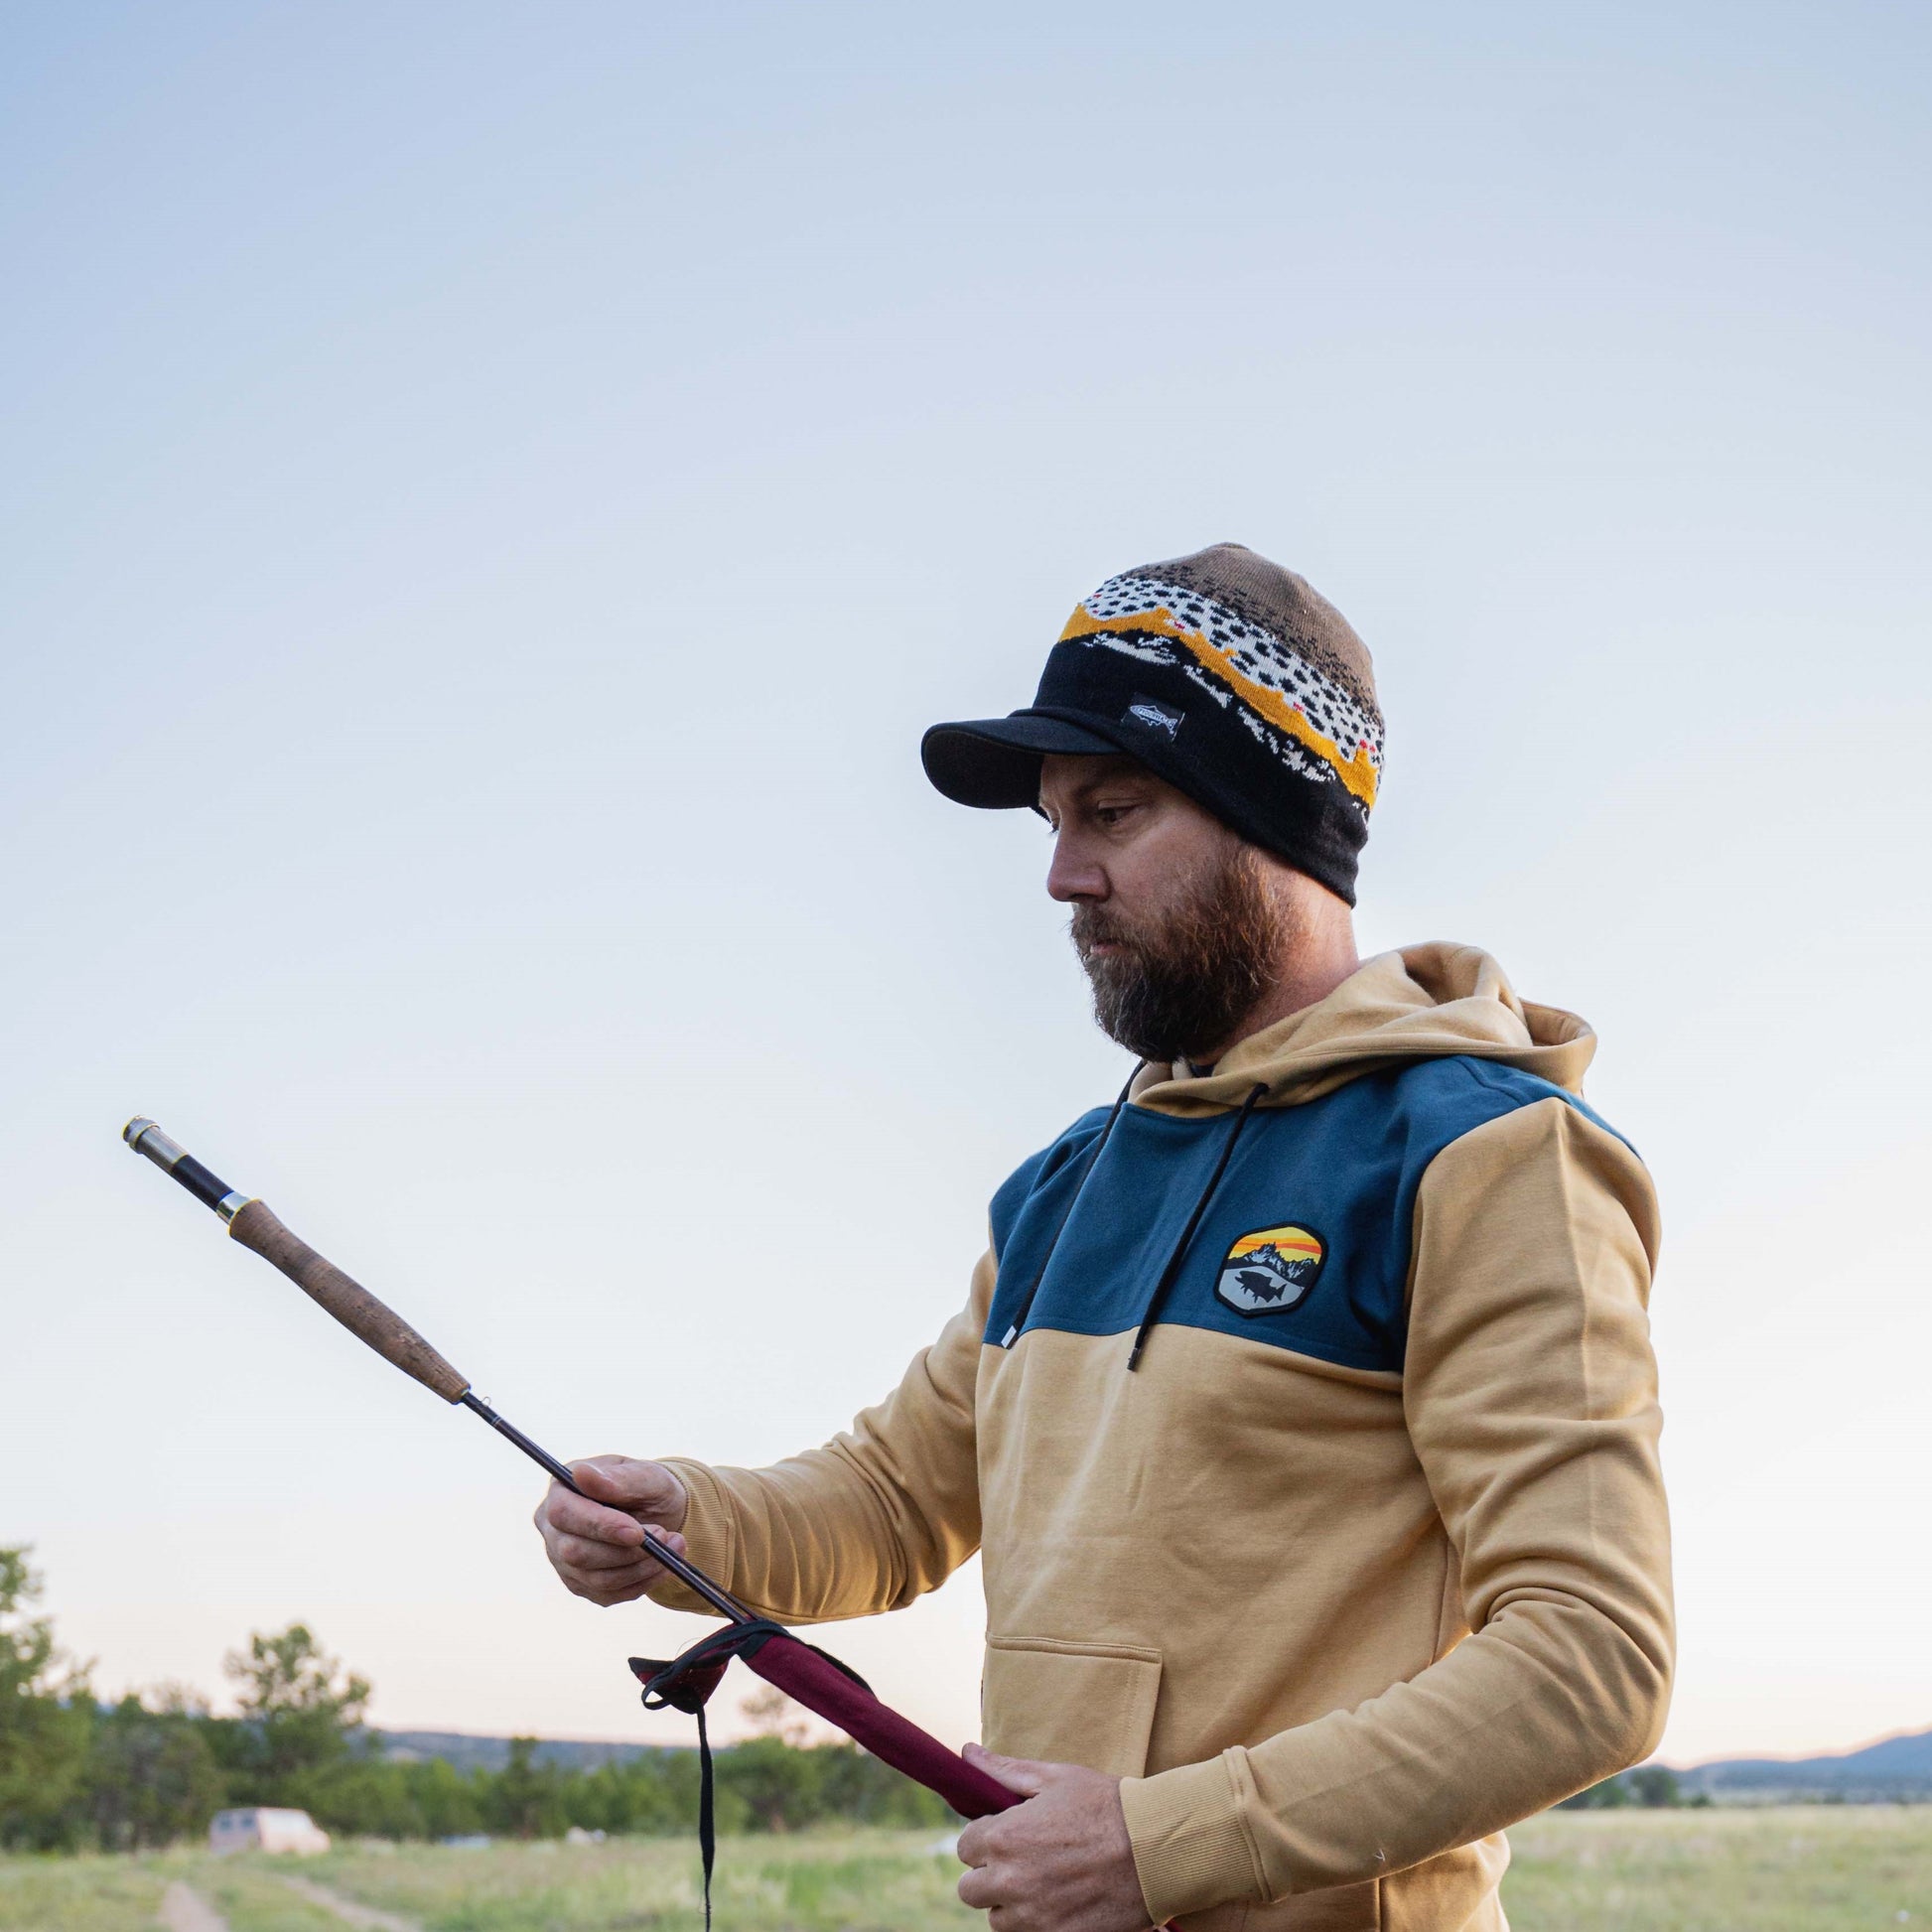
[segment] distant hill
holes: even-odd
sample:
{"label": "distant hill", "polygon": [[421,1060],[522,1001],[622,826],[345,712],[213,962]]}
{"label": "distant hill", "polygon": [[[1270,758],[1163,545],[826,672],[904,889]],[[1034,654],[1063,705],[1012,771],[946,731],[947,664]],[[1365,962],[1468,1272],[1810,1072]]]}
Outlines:
{"label": "distant hill", "polygon": [[[1804,1798],[1866,1802],[1893,1800],[1932,1801],[1932,1730],[1888,1738],[1849,1753],[1794,1759],[1742,1759],[1709,1762],[1677,1772],[1685,1796],[1707,1793],[1715,1802],[1742,1803]],[[377,1731],[389,1756],[404,1759],[443,1758],[460,1769],[499,1770],[508,1762],[509,1738],[455,1731]],[[602,1741],[545,1739],[536,1746],[535,1761],[584,1771],[608,1762],[623,1762],[677,1747]]]}
{"label": "distant hill", "polygon": [[1932,1729],[1916,1733],[1891,1737],[1848,1753],[1795,1759],[1739,1759],[1707,1763],[1679,1772],[1680,1783],[1687,1794],[1706,1793],[1715,1801],[1765,1802],[1775,1798],[1835,1798],[1850,1802],[1870,1802],[1888,1799],[1932,1800]]}
{"label": "distant hill", "polygon": [[[463,1771],[479,1768],[497,1772],[508,1763],[510,1739],[451,1731],[375,1731],[388,1757],[405,1761],[440,1757]],[[533,1754],[534,1762],[585,1771],[610,1762],[626,1762],[674,1747],[599,1741],[546,1739],[539,1742]]]}

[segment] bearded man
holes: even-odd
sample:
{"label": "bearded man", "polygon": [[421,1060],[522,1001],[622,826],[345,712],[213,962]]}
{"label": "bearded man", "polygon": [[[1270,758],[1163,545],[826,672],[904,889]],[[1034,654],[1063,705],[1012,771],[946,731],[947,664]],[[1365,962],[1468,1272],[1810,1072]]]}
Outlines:
{"label": "bearded man", "polygon": [[1349,910],[1383,754],[1369,654],[1342,618],[1302,579],[1233,544],[1115,577],[1074,611],[1028,710],[929,732],[922,758],[936,787],[969,806],[1038,808],[1055,833],[1047,892],[1066,904],[1102,1027],[1141,1061],[1115,1105],[1084,1115],[999,1188],[969,1301],[889,1398],[825,1447],[761,1471],[609,1457],[575,1465],[591,1501],[555,1487],[537,1514],[553,1565],[579,1595],[702,1608],[641,1548],[650,1525],[759,1613],[787,1621],[852,1617],[907,1604],[982,1548],[989,1616],[978,1762],[1029,1800],[962,1833],[960,1896],[1002,1932],[1138,1932],[1170,1920],[1199,1932],[1446,1932],[1501,1928],[1502,1828],[1648,1754],[1665,1711],[1673,1647],[1655,1381],[1645,1311],[1658,1234],[1653,1191],[1636,1155],[1580,1097],[1594,1037],[1578,1018],[1520,1001],[1488,956],[1441,943],[1358,962]]}

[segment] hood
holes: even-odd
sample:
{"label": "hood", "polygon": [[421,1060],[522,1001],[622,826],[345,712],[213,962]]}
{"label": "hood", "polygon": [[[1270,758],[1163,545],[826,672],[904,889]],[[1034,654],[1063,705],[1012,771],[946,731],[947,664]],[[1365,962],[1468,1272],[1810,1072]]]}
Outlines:
{"label": "hood", "polygon": [[1478,947],[1435,941],[1370,958],[1328,996],[1239,1042],[1207,1076],[1192,1075],[1184,1065],[1147,1067],[1134,1082],[1133,1103],[1182,1117],[1238,1109],[1259,1082],[1266,1085],[1262,1106],[1288,1106],[1315,1099],[1360,1075],[1406,1060],[1462,1055],[1504,1062],[1578,1094],[1596,1045],[1593,1031],[1575,1014],[1520,1001],[1498,963]]}

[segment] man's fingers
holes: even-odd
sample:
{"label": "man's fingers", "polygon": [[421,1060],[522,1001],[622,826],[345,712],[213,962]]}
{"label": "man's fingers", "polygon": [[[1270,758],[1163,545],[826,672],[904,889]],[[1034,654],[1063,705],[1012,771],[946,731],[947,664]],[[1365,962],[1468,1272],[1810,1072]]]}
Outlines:
{"label": "man's fingers", "polygon": [[684,1539],[677,1535],[654,1532],[646,1535],[642,1546],[620,1546],[599,1541],[565,1536],[553,1539],[551,1550],[553,1563],[561,1569],[591,1573],[611,1572],[635,1568],[642,1574],[655,1574],[661,1566],[656,1560],[657,1552],[663,1549],[682,1557],[686,1547]]}
{"label": "man's fingers", "polygon": [[1014,1792],[1031,1797],[1045,1789],[1055,1766],[1041,1762],[1006,1756],[993,1752],[973,1741],[965,1745],[963,1754],[968,1760]]}
{"label": "man's fingers", "polygon": [[551,1565],[573,1594],[606,1605],[634,1600],[664,1575],[659,1552],[684,1555],[685,1541],[669,1527],[685,1520],[689,1498],[675,1473],[661,1465],[620,1456],[603,1456],[572,1464],[572,1486],[554,1481],[533,1516]]}
{"label": "man's fingers", "polygon": [[[666,1574],[662,1565],[636,1550],[621,1550],[598,1544],[580,1546],[583,1555],[572,1555],[567,1538],[552,1554],[552,1563],[572,1592],[606,1605],[634,1599]],[[685,1547],[682,1536],[652,1537],[650,1547],[661,1546],[681,1556]]]}
{"label": "man's fingers", "polygon": [[599,1502],[588,1500],[554,1483],[541,1510],[542,1522],[563,1537],[579,1538],[635,1549],[643,1540],[643,1529],[633,1516]]}
{"label": "man's fingers", "polygon": [[1005,1881],[987,1869],[969,1871],[961,1880],[957,1889],[962,1902],[975,1909],[987,1911],[991,1932],[1026,1932],[1026,1928],[1038,1923],[1027,1906],[1009,1897]]}
{"label": "man's fingers", "polygon": [[583,1576],[567,1572],[559,1572],[572,1593],[605,1607],[631,1601],[644,1594],[660,1572],[656,1566],[639,1566],[629,1573],[599,1573]]}
{"label": "man's fingers", "polygon": [[[1057,1767],[995,1753],[976,1742],[968,1742],[962,1751],[967,1760],[1014,1792],[1030,1798],[1045,1788],[1048,1774]],[[984,1869],[991,1866],[1006,1828],[1026,1810],[1024,1806],[971,1821],[962,1830],[956,1842],[956,1856],[966,1864]]]}
{"label": "man's fingers", "polygon": [[580,1573],[607,1572],[640,1567],[640,1550],[638,1544],[624,1545],[563,1534],[553,1540],[552,1559],[558,1567]]}
{"label": "man's fingers", "polygon": [[963,1903],[977,1910],[988,1910],[1005,1899],[1005,1888],[993,1866],[981,1866],[967,1871],[958,1882],[957,1894]]}

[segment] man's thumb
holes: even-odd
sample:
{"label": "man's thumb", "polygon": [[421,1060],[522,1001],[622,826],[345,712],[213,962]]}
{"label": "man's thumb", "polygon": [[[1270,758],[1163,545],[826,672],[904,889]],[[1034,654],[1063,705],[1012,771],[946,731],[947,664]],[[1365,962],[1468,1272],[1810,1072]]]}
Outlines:
{"label": "man's thumb", "polygon": [[1049,1766],[1037,1761],[1006,1756],[992,1751],[977,1742],[965,1744],[963,1755],[972,1763],[1012,1791],[1028,1797],[1035,1795],[1045,1788]]}

